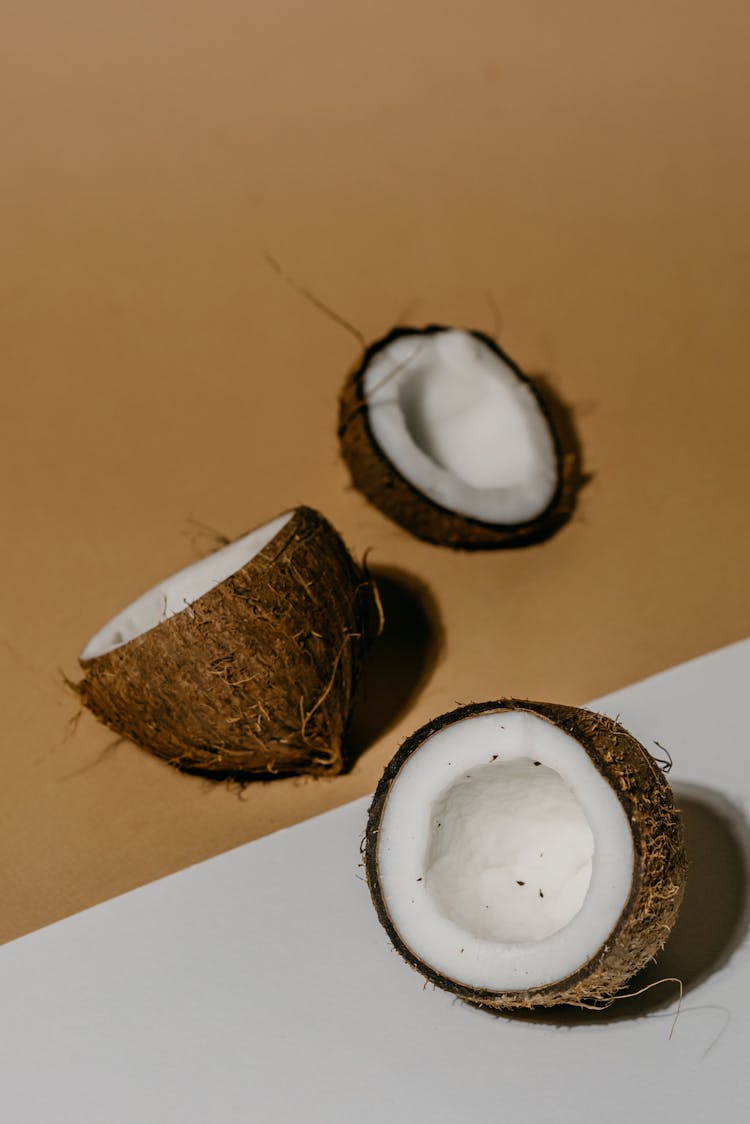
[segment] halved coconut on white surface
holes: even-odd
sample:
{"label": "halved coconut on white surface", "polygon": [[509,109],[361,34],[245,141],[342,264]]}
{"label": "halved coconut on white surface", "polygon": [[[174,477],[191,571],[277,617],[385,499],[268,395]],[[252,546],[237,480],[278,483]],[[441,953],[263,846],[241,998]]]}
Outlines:
{"label": "halved coconut on white surface", "polygon": [[376,911],[398,953],[430,981],[466,1000],[498,1009],[607,1002],[661,949],[676,918],[684,890],[686,863],[680,818],[664,775],[646,749],[615,721],[589,711],[565,706],[508,699],[465,706],[433,720],[406,741],[385,771],[372,802],[365,840],[365,870]]}
{"label": "halved coconut on white surface", "polygon": [[89,640],[79,658],[86,675],[76,688],[84,704],[108,726],[180,768],[217,776],[262,777],[295,773],[337,773],[347,765],[342,744],[353,701],[362,656],[377,631],[377,612],[371,580],[352,558],[338,533],[321,514],[305,506],[280,516],[161,582],[113,618]]}
{"label": "halved coconut on white surface", "polygon": [[457,548],[474,549],[518,546],[540,541],[554,532],[570,516],[580,481],[577,451],[572,447],[565,449],[549,407],[538,388],[496,344],[484,334],[433,325],[423,329],[397,328],[367,350],[362,362],[348,378],[341,396],[339,434],[342,452],[356,487],[390,518],[424,540]]}

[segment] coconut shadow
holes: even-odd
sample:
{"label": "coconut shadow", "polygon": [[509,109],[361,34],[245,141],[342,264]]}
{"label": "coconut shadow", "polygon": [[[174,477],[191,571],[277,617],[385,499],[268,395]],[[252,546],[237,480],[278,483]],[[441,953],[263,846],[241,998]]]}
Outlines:
{"label": "coconut shadow", "polygon": [[577,504],[581,489],[591,482],[593,474],[583,468],[583,450],[575,419],[575,409],[562,398],[546,373],[536,372],[528,376],[542,401],[559,439],[562,458],[568,461],[573,487],[574,504],[573,513]]}
{"label": "coconut shadow", "polygon": [[349,766],[381,736],[388,731],[414,702],[434,671],[442,653],[444,632],[437,602],[428,586],[420,579],[400,568],[388,567],[372,567],[371,574],[377,584],[383,609],[384,627],[365,663],[360,687],[345,740],[345,756]]}
{"label": "coconut shadow", "polygon": [[[656,960],[631,980],[624,992],[635,992],[672,976],[683,982],[683,1001],[693,989],[725,965],[746,937],[750,923],[750,826],[742,811],[721,793],[706,787],[694,785],[675,785],[675,796],[682,814],[689,867],[685,894],[677,921],[663,949]],[[600,1010],[587,1010],[566,1006],[515,1012],[482,1010],[491,1016],[563,1027],[599,1025],[640,1018],[673,1007],[679,997],[678,984],[664,982],[640,994],[617,999],[610,1007]]]}

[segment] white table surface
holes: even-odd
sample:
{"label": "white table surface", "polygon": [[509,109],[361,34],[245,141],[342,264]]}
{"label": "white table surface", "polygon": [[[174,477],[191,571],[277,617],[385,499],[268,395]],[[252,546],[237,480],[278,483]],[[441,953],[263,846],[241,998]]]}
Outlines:
{"label": "white table surface", "polygon": [[655,740],[668,748],[675,762],[670,778],[683,804],[694,876],[676,937],[648,978],[683,972],[686,990],[676,1022],[676,990],[669,983],[604,1015],[579,1015],[559,1026],[548,1021],[490,1017],[427,987],[392,951],[372,909],[357,863],[368,801],[364,799],[166,878],[0,948],[0,1112],[8,1124],[201,1124],[317,1122],[366,1124],[465,1121],[584,1122],[718,1121],[734,1124],[750,1120],[750,956],[747,939],[748,809],[750,805],[749,746],[744,707],[750,685],[750,640],[688,663],[591,704],[616,716],[656,754]]}

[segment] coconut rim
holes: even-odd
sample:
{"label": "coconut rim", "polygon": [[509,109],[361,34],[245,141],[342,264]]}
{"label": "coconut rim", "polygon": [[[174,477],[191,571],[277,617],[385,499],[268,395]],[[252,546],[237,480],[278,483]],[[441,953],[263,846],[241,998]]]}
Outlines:
{"label": "coconut rim", "polygon": [[[313,517],[316,525],[326,520],[319,513],[305,505],[299,505],[283,512],[233,539],[197,561],[177,569],[130,601],[89,637],[78,658],[79,665],[85,670],[93,666],[97,661],[138,643],[177,616],[199,606],[246,568],[250,567],[262,571],[270,566],[281,551],[281,539],[286,544],[309,518]],[[228,573],[219,581],[212,583],[209,588],[179,609],[160,618],[152,625],[121,643],[115,643],[89,656],[84,655],[98,637],[113,626],[115,622],[140,600],[159,590],[163,583],[170,581],[194,566],[209,561],[218,554],[271,524],[284,519],[283,523],[265,544]]]}
{"label": "coconut rim", "polygon": [[[376,457],[387,466],[390,473],[401,481],[419,503],[429,506],[442,516],[447,516],[468,526],[518,534],[544,524],[555,516],[562,500],[566,483],[566,460],[560,436],[549,408],[533,378],[525,373],[491,336],[477,329],[457,328],[435,323],[419,328],[400,326],[393,328],[384,337],[367,346],[360,363],[347,380],[354,386],[357,404],[339,423],[339,436],[343,438],[356,413],[361,412],[369,445]],[[549,429],[554,449],[557,483],[551,498],[543,510],[529,519],[516,522],[490,522],[440,504],[423,492],[410,481],[384,451],[373,433],[369,418],[369,403],[363,388],[365,373],[374,356],[398,339],[413,335],[432,335],[456,330],[465,332],[482,342],[503,362],[509,366],[513,373],[530,391]]]}
{"label": "coconut rim", "polygon": [[[433,984],[471,1002],[493,1004],[501,996],[538,996],[572,990],[596,971],[626,925],[642,889],[642,880],[639,860],[642,840],[639,819],[633,816],[627,793],[613,784],[592,739],[573,722],[557,720],[553,713],[558,709],[556,705],[526,700],[502,699],[493,701],[466,704],[433,718],[406,739],[387,766],[376,789],[368,814],[368,822],[362,845],[367,881],[377,915],[394,947],[405,961]],[[474,987],[436,970],[407,945],[391,918],[381,886],[377,853],[379,828],[390,791],[405,763],[429,737],[448,726],[479,715],[506,711],[526,711],[562,730],[577,742],[618,799],[629,825],[633,846],[633,857],[630,875],[630,891],[610,932],[596,951],[574,972],[538,986],[499,991]],[[650,759],[657,776],[659,767]],[[564,710],[583,709],[563,707]],[[584,709],[582,713],[596,713]]]}

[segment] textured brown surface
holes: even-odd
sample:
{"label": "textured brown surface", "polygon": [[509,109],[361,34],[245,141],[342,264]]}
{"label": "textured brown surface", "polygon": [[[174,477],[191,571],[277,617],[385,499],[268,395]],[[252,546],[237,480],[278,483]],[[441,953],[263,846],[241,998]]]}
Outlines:
{"label": "textured brown surface", "polygon": [[[0,258],[1,498],[0,675],[2,694],[0,841],[0,939],[10,938],[172,871],[371,791],[402,737],[458,701],[509,696],[585,701],[750,632],[749,403],[750,8],[734,0],[661,4],[442,2],[348,4],[335,0],[95,3],[91,0],[5,0],[0,38]],[[281,780],[237,790],[178,772],[112,734],[86,713],[71,727],[78,705],[61,680],[79,676],[77,657],[86,639],[115,609],[215,545],[202,523],[230,538],[302,502],[324,512],[369,566],[420,578],[439,609],[445,641],[439,653],[420,614],[392,614],[389,654],[409,650],[420,671],[371,679],[358,723],[360,756],[344,777]],[[373,340],[398,323],[448,322],[487,330],[532,375],[542,372],[574,410],[591,479],[570,522],[546,543],[525,550],[459,555],[421,543],[395,527],[352,490],[336,442],[337,394],[363,347],[269,269],[264,252]]]}
{"label": "textured brown surface", "polygon": [[355,486],[384,514],[419,538],[428,542],[464,550],[493,549],[531,545],[543,541],[560,528],[572,513],[581,478],[577,445],[564,446],[562,433],[557,431],[541,390],[519,370],[516,364],[485,333],[473,333],[502,358],[531,389],[548,423],[555,447],[558,483],[555,493],[544,511],[533,519],[517,524],[488,523],[447,509],[432,501],[404,478],[378,445],[370,428],[368,405],[364,390],[366,372],[373,358],[392,341],[405,335],[431,334],[445,330],[444,326],[431,325],[422,329],[399,327],[368,347],[360,363],[348,378],[341,393],[339,415],[339,437],[341,449]]}
{"label": "textured brown surface", "polygon": [[[432,983],[476,1004],[499,1009],[606,1003],[662,949],[676,919],[684,891],[687,866],[682,827],[670,788],[649,752],[616,721],[587,710],[547,703],[507,699],[469,705],[435,718],[406,740],[387,767],[376,790],[370,810],[365,840],[365,869],[375,909],[393,944],[402,957]],[[634,852],[631,891],[619,921],[599,950],[573,974],[539,988],[498,993],[470,987],[444,976],[419,959],[403,941],[392,922],[380,884],[378,864],[378,840],[381,822],[391,788],[404,764],[428,737],[449,725],[479,714],[507,710],[529,711],[554,724],[576,739],[616,794],[631,825]]]}
{"label": "textured brown surface", "polygon": [[185,609],[120,647],[82,664],[85,675],[76,688],[83,704],[115,731],[184,770],[238,779],[307,773],[315,775],[340,773],[346,765],[343,742],[360,674],[360,662],[378,632],[378,607],[370,580],[352,559],[339,535],[318,512],[301,506],[266,546],[244,566]]}

